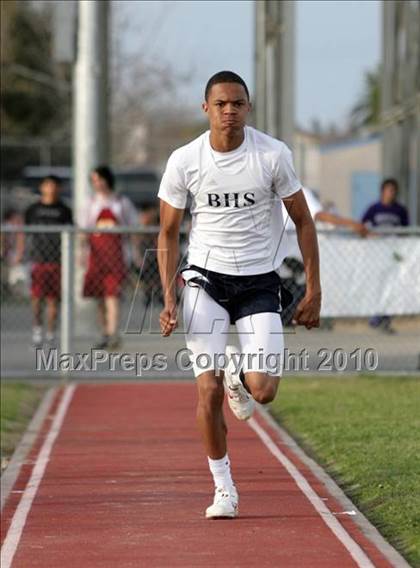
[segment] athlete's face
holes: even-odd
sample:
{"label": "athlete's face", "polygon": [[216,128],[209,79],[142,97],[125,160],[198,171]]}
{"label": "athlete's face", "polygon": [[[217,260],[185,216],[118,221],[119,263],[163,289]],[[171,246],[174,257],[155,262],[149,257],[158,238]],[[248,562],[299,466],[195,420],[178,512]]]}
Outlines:
{"label": "athlete's face", "polygon": [[251,108],[246,92],[243,86],[237,83],[220,83],[212,86],[207,101],[203,103],[202,107],[208,116],[210,124],[210,128],[226,134],[234,134],[245,126],[246,120]]}

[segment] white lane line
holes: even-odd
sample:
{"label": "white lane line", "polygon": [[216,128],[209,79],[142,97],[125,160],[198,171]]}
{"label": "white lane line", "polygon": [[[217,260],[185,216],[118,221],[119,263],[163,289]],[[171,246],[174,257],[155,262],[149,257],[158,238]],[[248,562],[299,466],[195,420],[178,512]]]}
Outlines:
{"label": "white lane line", "polygon": [[375,566],[362,549],[351,537],[348,533],[332,514],[325,504],[315,492],[304,477],[295,466],[281,451],[269,435],[257,422],[254,418],[248,419],[248,424],[251,428],[256,433],[267,448],[289,473],[299,488],[311,503],[321,518],[347,550],[360,568],[375,568]]}
{"label": "white lane line", "polygon": [[[51,407],[57,391],[57,387],[51,387],[45,394],[40,403],[34,415],[21,439],[16,448],[5,470],[1,475],[0,485],[1,501],[1,511],[2,511],[8,499],[8,497],[20,473],[22,466],[34,443],[37,438],[45,418]],[[23,490],[18,492],[23,494]]]}
{"label": "white lane line", "polygon": [[47,466],[52,449],[56,439],[60,431],[62,424],[76,387],[77,386],[73,384],[66,387],[49,431],[38,455],[32,473],[13,516],[12,521],[1,549],[1,558],[0,563],[2,568],[10,568],[20,540],[26,521],[28,515]]}

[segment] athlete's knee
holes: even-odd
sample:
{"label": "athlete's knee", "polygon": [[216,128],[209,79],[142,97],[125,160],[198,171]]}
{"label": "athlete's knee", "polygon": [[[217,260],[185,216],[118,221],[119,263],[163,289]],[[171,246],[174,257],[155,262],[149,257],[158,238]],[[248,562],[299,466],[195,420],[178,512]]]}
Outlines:
{"label": "athlete's knee", "polygon": [[256,385],[251,388],[251,393],[254,399],[261,404],[265,404],[269,403],[273,401],[276,395],[278,387],[279,382],[278,378],[268,377],[264,382],[260,382]]}
{"label": "athlete's knee", "polygon": [[223,384],[214,377],[213,378],[201,377],[198,381],[199,407],[203,410],[209,411],[220,408],[222,406],[224,395],[224,391]]}
{"label": "athlete's knee", "polygon": [[258,389],[257,391],[252,393],[254,399],[261,404],[266,404],[271,402],[275,399],[276,392],[271,389]]}

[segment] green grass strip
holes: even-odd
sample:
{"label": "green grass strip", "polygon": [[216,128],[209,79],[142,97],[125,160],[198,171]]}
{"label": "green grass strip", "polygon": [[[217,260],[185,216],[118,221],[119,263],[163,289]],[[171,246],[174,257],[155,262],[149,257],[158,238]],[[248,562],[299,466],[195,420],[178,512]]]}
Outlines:
{"label": "green grass strip", "polygon": [[45,390],[45,386],[33,385],[26,383],[9,383],[3,382],[0,386],[0,435],[1,457],[1,469],[7,466],[8,461],[34,413],[38,405]]}
{"label": "green grass strip", "polygon": [[291,377],[284,380],[272,408],[273,415],[301,444],[307,452],[330,473],[360,509],[378,529],[407,559],[413,566],[420,566],[420,379],[415,377],[391,377],[365,376],[353,377],[340,376],[336,377]]}

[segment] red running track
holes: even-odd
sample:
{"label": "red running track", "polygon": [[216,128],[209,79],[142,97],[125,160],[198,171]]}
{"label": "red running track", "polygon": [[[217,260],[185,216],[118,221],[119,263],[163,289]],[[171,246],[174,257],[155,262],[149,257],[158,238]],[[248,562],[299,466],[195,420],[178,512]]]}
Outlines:
{"label": "red running track", "polygon": [[[60,390],[27,463],[23,468],[3,511],[3,531],[2,568],[111,568],[146,567],[173,568],[222,567],[343,568],[361,566],[387,567],[391,566],[371,542],[366,539],[350,517],[337,517],[326,513],[360,553],[354,557],[325,522],[285,468],[269,450],[250,426],[234,419],[227,410],[231,462],[234,476],[240,495],[240,517],[234,520],[206,520],[202,514],[212,498],[213,488],[205,457],[195,425],[195,386],[187,383],[81,385]],[[256,421],[286,458],[297,468],[330,511],[338,513],[341,509],[324,487],[260,416]],[[45,459],[45,471],[38,475],[48,440],[52,447],[49,459]],[[62,424],[57,425],[57,412],[62,414]],[[67,396],[68,408],[63,408],[63,398]],[[57,438],[52,439],[52,424]]]}

